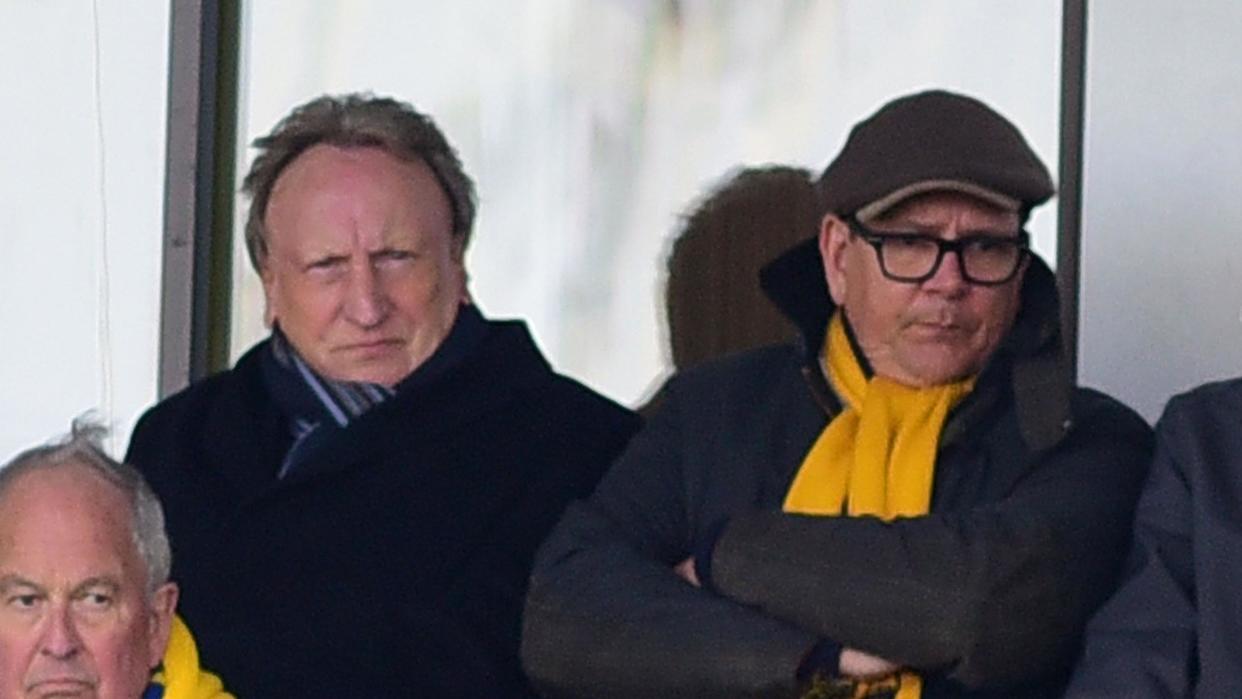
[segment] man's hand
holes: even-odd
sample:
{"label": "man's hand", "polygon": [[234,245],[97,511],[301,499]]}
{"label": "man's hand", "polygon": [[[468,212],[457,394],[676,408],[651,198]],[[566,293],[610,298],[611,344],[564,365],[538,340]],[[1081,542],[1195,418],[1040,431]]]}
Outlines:
{"label": "man's hand", "polygon": [[695,572],[695,560],[692,555],[674,567],[674,572],[687,582],[697,588],[701,588],[701,584]]}
{"label": "man's hand", "polygon": [[900,670],[900,666],[885,659],[851,648],[842,648],[839,663],[839,675],[855,679],[871,679],[895,674]]}

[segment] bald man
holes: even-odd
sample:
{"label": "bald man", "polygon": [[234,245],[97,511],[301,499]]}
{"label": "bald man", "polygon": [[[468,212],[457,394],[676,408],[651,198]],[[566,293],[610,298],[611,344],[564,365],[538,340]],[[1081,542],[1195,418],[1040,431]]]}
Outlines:
{"label": "bald man", "polygon": [[97,699],[227,699],[217,678],[198,670],[192,639],[174,615],[179,589],[168,578],[171,557],[160,504],[136,470],[111,460],[92,442],[93,431],[77,429],[66,442],[25,452],[0,469],[0,699],[68,698]]}

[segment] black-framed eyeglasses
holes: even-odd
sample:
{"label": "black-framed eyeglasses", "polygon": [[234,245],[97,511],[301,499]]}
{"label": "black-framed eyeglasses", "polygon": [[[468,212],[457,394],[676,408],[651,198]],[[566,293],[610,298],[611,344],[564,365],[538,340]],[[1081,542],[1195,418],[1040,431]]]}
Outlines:
{"label": "black-framed eyeglasses", "polygon": [[947,253],[955,253],[960,274],[968,282],[979,285],[992,286],[1003,284],[1013,279],[1029,251],[1029,234],[1021,229],[1016,237],[985,234],[968,235],[954,240],[943,239],[929,234],[900,232],[877,232],[850,218],[848,222],[851,232],[874,249],[884,276],[891,280],[906,283],[922,283],[935,275]]}

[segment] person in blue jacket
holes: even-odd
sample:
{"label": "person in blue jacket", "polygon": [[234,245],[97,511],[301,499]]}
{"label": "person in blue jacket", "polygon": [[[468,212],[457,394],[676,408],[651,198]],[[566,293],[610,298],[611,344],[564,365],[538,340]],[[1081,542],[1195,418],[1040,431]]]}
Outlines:
{"label": "person in blue jacket", "polygon": [[1156,427],[1156,450],[1149,477],[1139,501],[1129,565],[1121,587],[1089,623],[1083,654],[1067,696],[1073,699],[1157,699],[1183,697],[1242,697],[1242,596],[1238,589],[1242,558],[1242,404],[1242,379],[1207,384],[1170,400]]}

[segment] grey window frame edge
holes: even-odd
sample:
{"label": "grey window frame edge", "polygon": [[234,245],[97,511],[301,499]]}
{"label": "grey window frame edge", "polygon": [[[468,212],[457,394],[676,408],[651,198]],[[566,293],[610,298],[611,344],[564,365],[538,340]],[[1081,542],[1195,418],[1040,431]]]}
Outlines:
{"label": "grey window frame edge", "polygon": [[237,121],[240,0],[172,0],[170,6],[167,128],[157,390],[161,399],[200,379],[227,366],[230,322],[233,188]]}
{"label": "grey window frame edge", "polygon": [[1078,365],[1078,346],[1082,194],[1082,180],[1083,164],[1088,0],[1062,0],[1062,42],[1060,120],[1057,258],[1057,278],[1062,314],[1062,337],[1071,378],[1076,381]]}

